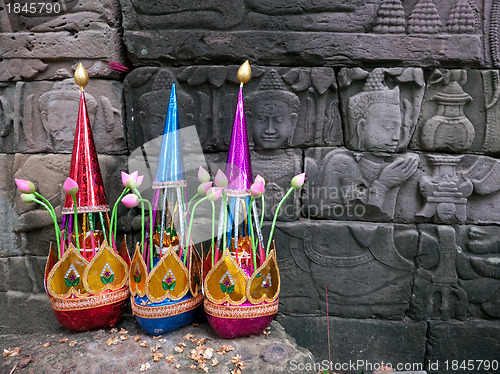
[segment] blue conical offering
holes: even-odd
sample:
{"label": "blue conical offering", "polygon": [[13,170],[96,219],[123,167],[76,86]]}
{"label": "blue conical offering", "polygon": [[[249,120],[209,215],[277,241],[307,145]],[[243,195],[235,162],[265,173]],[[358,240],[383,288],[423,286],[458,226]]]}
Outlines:
{"label": "blue conical offering", "polygon": [[131,266],[130,286],[132,297],[131,304],[136,319],[145,331],[153,335],[159,335],[176,329],[192,322],[199,314],[203,300],[201,289],[201,259],[193,245],[186,245],[186,229],[187,225],[185,192],[184,165],[181,138],[179,128],[176,88],[173,82],[163,133],[156,176],[152,186],[155,191],[153,204],[154,232],[151,250],[136,250]]}

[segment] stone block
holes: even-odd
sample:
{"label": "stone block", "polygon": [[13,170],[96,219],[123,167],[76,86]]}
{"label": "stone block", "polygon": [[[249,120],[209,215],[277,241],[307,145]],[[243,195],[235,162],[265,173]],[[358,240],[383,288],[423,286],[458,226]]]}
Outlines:
{"label": "stone block", "polygon": [[125,51],[118,31],[121,26],[121,14],[118,2],[110,0],[91,0],[86,2],[71,1],[55,4],[34,3],[36,11],[15,11],[15,2],[9,0],[5,2],[6,13],[0,22],[2,32],[0,45],[5,48],[0,66],[0,81],[41,80],[64,79],[72,76],[78,60],[82,60],[91,77],[119,78],[120,74],[108,68],[104,61],[126,62]]}
{"label": "stone block", "polygon": [[[452,322],[430,321],[428,335],[427,344],[426,366],[430,368],[438,366],[439,372],[450,372],[458,374],[467,374],[471,373],[486,374],[490,374],[497,373],[499,369],[498,354],[500,347],[500,343],[498,338],[500,331],[500,327],[497,321],[475,320],[471,320],[464,322]],[[478,360],[483,360],[482,365]],[[469,363],[473,366],[468,367]]]}
{"label": "stone block", "polygon": [[[483,32],[479,21],[489,13],[490,1],[467,4],[461,8],[452,3],[439,3],[439,10],[435,10],[437,18],[426,9],[415,10],[415,2],[396,3],[399,7],[397,12],[383,11],[387,4],[373,1],[360,3],[353,0],[340,2],[315,2],[296,0],[284,5],[278,1],[264,2],[260,0],[230,3],[220,0],[213,0],[200,7],[186,1],[173,5],[167,1],[156,3],[154,8],[133,0],[121,0],[124,15],[125,43],[134,64],[150,64],[159,60],[168,64],[235,63],[241,63],[241,56],[245,56],[255,63],[265,65],[269,63],[286,66],[292,63],[298,66],[354,66],[360,63],[375,63],[380,61],[411,66],[462,65],[480,66],[488,63],[482,49]],[[434,18],[433,25],[424,24],[427,17]],[[491,40],[492,49],[497,44],[495,40]],[[430,28],[422,32],[422,26]],[[457,22],[462,18],[463,26]]]}
{"label": "stone block", "polygon": [[[14,158],[13,175],[9,178],[12,190],[15,190],[13,178],[27,179],[34,183],[40,193],[49,200],[55,209],[57,218],[61,221],[61,209],[65,199],[65,193],[62,187],[69,173],[71,154],[16,154]],[[48,212],[39,205],[31,204],[26,204],[20,199],[16,198],[14,202],[14,212],[17,216],[15,229],[16,233],[21,238],[24,253],[43,256],[48,254],[50,242],[55,240],[53,222]],[[114,203],[121,192],[121,179],[120,172],[126,170],[126,157],[120,156],[100,155],[99,161],[105,189],[107,193],[108,203]]]}
{"label": "stone block", "polygon": [[[407,320],[401,321],[390,321],[349,319],[330,317],[330,335],[331,357],[333,371],[347,372],[351,373],[362,372],[368,373],[375,369],[374,364],[390,363],[394,369],[398,363],[415,363],[423,366],[426,346],[426,323]],[[286,332],[295,338],[298,344],[307,348],[312,352],[317,363],[328,362],[327,318],[323,317],[302,316],[298,317],[280,315],[276,318],[283,326]]]}
{"label": "stone block", "polygon": [[[127,114],[127,135],[130,151],[161,135],[163,130],[172,80],[177,82],[176,88],[181,128],[195,125],[204,151],[219,151],[228,149],[236,107],[238,92],[236,74],[238,66],[191,66],[182,68],[159,68],[151,67],[137,68],[126,77],[124,90]],[[285,147],[294,147],[310,145],[342,145],[342,136],[334,71],[330,68],[273,68],[252,66],[252,80],[244,86],[244,92],[247,126],[255,149],[273,150]]]}
{"label": "stone block", "polygon": [[117,29],[105,25],[101,25],[94,29],[83,31],[65,31],[36,33],[24,32],[0,34],[0,51],[4,57],[0,65],[0,81],[10,81],[56,79],[64,79],[72,76],[78,62],[82,59],[91,77],[117,78],[121,75],[111,69],[102,61],[112,61],[126,63],[120,34]]}
{"label": "stone block", "polygon": [[8,257],[9,279],[9,290],[16,291],[36,293],[44,292],[44,277],[46,257],[27,256],[25,257]]}
{"label": "stone block", "polygon": [[[316,221],[307,221],[304,220],[292,223],[280,223],[275,231],[278,263],[282,280],[280,299],[280,312],[289,315],[315,315],[326,312],[326,285],[328,289],[329,311],[331,315],[352,318],[402,319],[409,305],[413,268],[414,253],[407,249],[402,251],[408,258],[402,256],[395,244],[395,235],[399,245],[407,241],[403,237],[416,238],[415,228],[411,226],[398,226],[396,231],[392,224],[380,224],[356,222]],[[267,237],[270,226],[266,224],[263,237]]]}
{"label": "stone block", "polygon": [[[11,84],[7,84],[0,88],[0,95],[2,123],[2,130],[0,134],[0,151],[4,153],[14,153],[18,152],[31,153],[41,152],[64,153],[71,153],[73,148],[74,132],[79,105],[80,96],[78,88],[73,79],[54,82],[35,82]],[[86,89],[86,102],[95,142],[97,153],[126,154],[126,148],[124,128],[122,122],[122,106],[121,97],[122,83],[108,80],[91,80]]]}
{"label": "stone block", "polygon": [[0,313],[3,317],[2,327],[0,325],[0,333],[3,337],[8,334],[31,334],[43,332],[45,334],[48,332],[57,332],[63,329],[56,320],[50,305],[49,297],[44,293],[39,293],[35,294],[16,291],[10,291],[6,292],[0,292]]}
{"label": "stone block", "polygon": [[16,215],[13,209],[13,204],[14,200],[19,198],[13,179],[13,169],[12,171],[14,155],[0,154],[0,175],[4,176],[0,180],[0,257],[16,255],[21,255],[21,242],[14,231],[17,219]]}

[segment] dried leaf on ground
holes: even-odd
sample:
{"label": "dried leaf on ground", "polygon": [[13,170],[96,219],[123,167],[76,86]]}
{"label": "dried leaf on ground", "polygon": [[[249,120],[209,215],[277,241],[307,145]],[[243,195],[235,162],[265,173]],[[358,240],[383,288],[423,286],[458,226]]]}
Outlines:
{"label": "dried leaf on ground", "polygon": [[78,343],[75,341],[70,341],[69,344],[70,347],[72,347],[76,345]]}
{"label": "dried leaf on ground", "polygon": [[69,341],[69,339],[67,338],[63,338],[57,341],[60,343],[65,343]]}
{"label": "dried leaf on ground", "polygon": [[120,340],[123,341],[130,339],[130,335],[126,334],[120,336]]}
{"label": "dried leaf on ground", "polygon": [[122,328],[121,328],[119,332],[118,330],[118,334],[120,335],[124,335],[129,333],[128,332],[126,329]]}
{"label": "dried leaf on ground", "polygon": [[165,360],[166,360],[167,363],[172,363],[176,361],[177,361],[175,357],[172,355],[168,355],[170,356],[167,356]]}
{"label": "dried leaf on ground", "polygon": [[140,368],[140,372],[143,372],[149,370],[151,366],[149,363],[143,363]]}
{"label": "dried leaf on ground", "polygon": [[160,353],[153,353],[153,361],[158,362],[164,357],[164,354]]}
{"label": "dried leaf on ground", "polygon": [[50,347],[51,343],[49,342],[46,343],[42,345],[44,346],[41,347],[46,348]]}
{"label": "dried leaf on ground", "polygon": [[3,357],[10,357],[19,356],[19,354],[22,349],[21,347],[15,347],[17,348],[12,348],[4,349],[3,353]]}
{"label": "dried leaf on ground", "polygon": [[134,342],[138,342],[141,338],[140,339],[140,335],[135,335],[137,336],[134,336],[133,340]]}
{"label": "dried leaf on ground", "polygon": [[140,344],[141,347],[146,348],[148,347],[148,342],[144,340],[144,342],[143,340]]}
{"label": "dried leaf on ground", "polygon": [[113,338],[109,338],[106,342],[107,347],[108,346],[115,345],[118,343],[118,338],[119,340],[118,336],[117,336]]}

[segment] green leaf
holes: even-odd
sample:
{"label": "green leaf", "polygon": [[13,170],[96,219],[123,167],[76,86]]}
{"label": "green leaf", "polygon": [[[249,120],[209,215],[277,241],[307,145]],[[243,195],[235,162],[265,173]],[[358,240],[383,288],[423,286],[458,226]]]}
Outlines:
{"label": "green leaf", "polygon": [[232,293],[234,291],[235,285],[234,283],[232,286],[231,284],[231,286],[227,288],[227,292],[230,293]]}
{"label": "green leaf", "polygon": [[100,276],[102,277],[100,277],[103,284],[107,284],[113,282],[114,278],[114,274],[113,274],[108,277]]}
{"label": "green leaf", "polygon": [[170,290],[170,291],[174,289],[176,284],[176,281],[172,282],[169,286],[168,284],[168,290]]}
{"label": "green leaf", "polygon": [[262,276],[262,274],[260,273],[258,273],[255,278],[258,278]]}
{"label": "green leaf", "polygon": [[72,286],[76,286],[75,287],[79,284],[80,279],[79,277],[77,278],[72,282]]}
{"label": "green leaf", "polygon": [[168,283],[163,281],[162,283],[162,287],[164,290],[168,290],[169,288],[169,287]]}
{"label": "green leaf", "polygon": [[141,279],[141,274],[140,274],[137,276],[134,275],[134,280],[136,283],[140,283]]}
{"label": "green leaf", "polygon": [[66,278],[65,279],[65,283],[66,287],[71,287],[73,282],[70,280]]}
{"label": "green leaf", "polygon": [[220,283],[220,287],[222,292],[227,293],[228,290],[226,286],[222,283]]}

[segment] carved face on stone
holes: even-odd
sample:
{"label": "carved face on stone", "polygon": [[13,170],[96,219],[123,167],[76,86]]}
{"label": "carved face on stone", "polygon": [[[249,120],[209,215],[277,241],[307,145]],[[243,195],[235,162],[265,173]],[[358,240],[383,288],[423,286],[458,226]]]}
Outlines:
{"label": "carved face on stone", "polygon": [[[72,149],[79,107],[80,97],[79,93],[75,89],[73,80],[66,80],[66,81],[55,84],[52,91],[47,92],[40,96],[38,103],[41,115],[42,125],[51,138],[55,149]],[[94,123],[94,119],[97,109],[97,103],[93,96],[86,92],[85,97],[91,127]]]}
{"label": "carved face on stone", "polygon": [[358,127],[360,143],[364,150],[369,151],[386,151],[393,152],[397,150],[401,132],[401,115],[399,105],[387,103],[373,103],[368,109],[365,118],[359,120]]}
{"label": "carved face on stone", "polygon": [[298,117],[297,113],[294,113],[288,103],[283,101],[271,101],[258,100],[252,109],[253,111],[248,113],[248,117],[251,128],[253,139],[257,147],[263,149],[276,149],[284,146],[291,135],[296,125]]}

